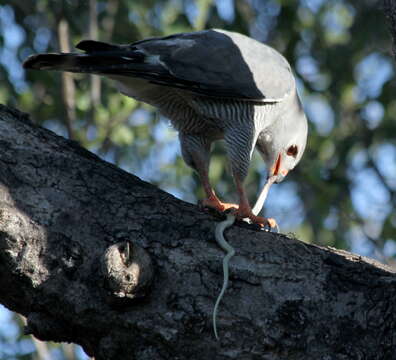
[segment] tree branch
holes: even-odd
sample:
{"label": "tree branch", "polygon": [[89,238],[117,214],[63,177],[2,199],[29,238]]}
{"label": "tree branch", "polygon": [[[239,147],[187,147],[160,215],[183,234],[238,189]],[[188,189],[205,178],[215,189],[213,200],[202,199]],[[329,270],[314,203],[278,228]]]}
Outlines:
{"label": "tree branch", "polygon": [[394,354],[396,279],[392,270],[374,261],[342,251],[310,245],[283,235],[267,233],[240,223],[228,230],[227,239],[237,251],[230,264],[230,284],[220,307],[218,317],[219,343],[213,336],[211,319],[214,303],[222,284],[222,254],[213,237],[214,228],[219,219],[154,187],[102,160],[77,145],[31,123],[27,115],[0,105],[0,289],[0,302],[27,317],[27,332],[43,340],[74,342],[82,345],[86,352],[98,359],[305,359],[391,359]]}

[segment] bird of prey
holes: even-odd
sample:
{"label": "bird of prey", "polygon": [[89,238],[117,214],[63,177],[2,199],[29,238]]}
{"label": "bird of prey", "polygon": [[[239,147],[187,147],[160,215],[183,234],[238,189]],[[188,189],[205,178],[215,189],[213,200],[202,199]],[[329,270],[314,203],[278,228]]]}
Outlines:
{"label": "bird of prey", "polygon": [[[233,207],[237,218],[248,218],[255,224],[275,226],[272,220],[254,215],[243,186],[254,149],[258,150],[267,166],[268,176],[279,183],[300,160],[305,148],[307,136],[307,121],[297,93],[295,80],[288,62],[283,56],[271,47],[238,33],[215,29],[202,31],[176,34],[164,37],[150,38],[126,45],[116,45],[90,40],[81,41],[76,47],[84,52],[76,53],[40,54],[30,56],[24,63],[26,69],[52,70],[103,75],[114,80],[123,94],[152,105],[168,118],[179,134],[182,155],[186,163],[198,172],[207,197],[202,204],[222,211]],[[211,146],[213,141],[224,139],[239,199],[238,205],[224,203],[219,200],[210,184],[208,176]]]}

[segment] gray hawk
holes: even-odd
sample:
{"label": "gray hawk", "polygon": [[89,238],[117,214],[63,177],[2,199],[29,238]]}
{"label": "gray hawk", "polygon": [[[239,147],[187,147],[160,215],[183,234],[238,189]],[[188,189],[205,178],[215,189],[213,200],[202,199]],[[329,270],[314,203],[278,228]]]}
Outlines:
{"label": "gray hawk", "polygon": [[[127,45],[116,45],[90,40],[83,40],[75,47],[85,52],[77,53],[39,54],[30,56],[24,63],[26,69],[53,70],[103,75],[114,80],[123,94],[155,106],[164,115],[169,118],[179,134],[182,155],[186,163],[198,172],[207,197],[202,203],[222,211],[233,206],[237,218],[249,218],[253,223],[274,225],[275,221],[254,215],[243,185],[254,149],[258,150],[267,166],[269,179],[276,177],[275,182],[281,182],[287,174],[300,160],[305,149],[307,137],[307,120],[297,93],[295,80],[289,64],[283,56],[271,47],[238,33],[215,29],[146,39]],[[239,199],[238,205],[224,203],[219,200],[209,182],[208,174],[212,142],[224,139]]]}

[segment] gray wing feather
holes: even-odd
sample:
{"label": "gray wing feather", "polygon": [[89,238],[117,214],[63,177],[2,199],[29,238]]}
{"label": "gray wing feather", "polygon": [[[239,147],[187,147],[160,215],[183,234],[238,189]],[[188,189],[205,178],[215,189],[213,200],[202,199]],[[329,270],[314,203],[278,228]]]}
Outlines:
{"label": "gray wing feather", "polygon": [[[295,89],[295,81],[288,63],[284,57],[275,50],[268,46],[241,34],[219,30],[207,30],[198,32],[177,34],[166,37],[146,39],[132,44],[147,55],[152,62],[164,67],[174,78],[191,83],[191,91],[210,96],[216,95],[228,97],[267,102],[280,101]],[[172,78],[167,85],[172,86]]]}

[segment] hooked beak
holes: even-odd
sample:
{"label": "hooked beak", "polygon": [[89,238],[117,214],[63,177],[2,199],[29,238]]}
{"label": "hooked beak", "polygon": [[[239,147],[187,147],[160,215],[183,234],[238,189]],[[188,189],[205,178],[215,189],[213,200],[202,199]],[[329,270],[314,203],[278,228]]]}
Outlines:
{"label": "hooked beak", "polygon": [[281,165],[282,159],[281,154],[279,153],[276,161],[270,172],[269,177],[276,176],[276,178],[275,183],[279,183],[282,182],[288,173],[288,170],[286,170],[282,169]]}

